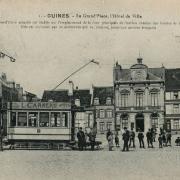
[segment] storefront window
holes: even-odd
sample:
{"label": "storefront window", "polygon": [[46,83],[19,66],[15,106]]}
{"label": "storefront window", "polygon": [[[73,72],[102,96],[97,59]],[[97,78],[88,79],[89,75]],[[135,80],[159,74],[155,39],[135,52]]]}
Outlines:
{"label": "storefront window", "polygon": [[29,112],[28,117],[28,126],[31,127],[37,127],[37,121],[38,113],[36,112]]}
{"label": "storefront window", "polygon": [[18,126],[27,126],[27,113],[25,112],[18,112]]}
{"label": "storefront window", "polygon": [[16,125],[16,112],[11,112],[11,120],[10,125],[11,127],[15,127]]}
{"label": "storefront window", "polygon": [[51,120],[50,118],[51,127],[60,127],[61,125],[61,117],[59,112],[54,112],[52,113],[51,114]]}
{"label": "storefront window", "polygon": [[158,114],[154,113],[156,114],[152,114],[151,117],[151,122],[152,128],[156,129],[157,127],[158,129]]}
{"label": "storefront window", "polygon": [[128,116],[127,115],[123,115],[121,116],[122,128],[126,127],[127,129],[128,127]]}
{"label": "storefront window", "polygon": [[49,113],[47,112],[40,112],[39,122],[39,126],[42,127],[48,127],[49,125]]}
{"label": "storefront window", "polygon": [[174,130],[178,130],[180,127],[180,125],[179,127],[180,123],[179,119],[174,119],[173,124],[173,128]]}

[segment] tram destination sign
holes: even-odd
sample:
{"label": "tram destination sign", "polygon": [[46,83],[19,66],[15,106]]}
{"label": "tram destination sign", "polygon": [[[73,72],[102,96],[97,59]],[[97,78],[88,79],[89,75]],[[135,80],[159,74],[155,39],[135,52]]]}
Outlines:
{"label": "tram destination sign", "polygon": [[32,109],[36,110],[41,109],[69,109],[71,108],[71,104],[70,103],[56,102],[13,102],[9,103],[9,108],[16,109]]}

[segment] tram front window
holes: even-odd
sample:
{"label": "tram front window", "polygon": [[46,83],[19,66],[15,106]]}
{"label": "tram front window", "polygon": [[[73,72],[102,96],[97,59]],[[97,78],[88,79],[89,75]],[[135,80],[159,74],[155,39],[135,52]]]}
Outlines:
{"label": "tram front window", "polygon": [[49,127],[49,113],[47,112],[40,112],[39,122],[39,126],[42,127]]}
{"label": "tram front window", "polygon": [[25,112],[18,112],[18,126],[22,126],[20,127],[24,126],[27,126],[27,113]]}
{"label": "tram front window", "polygon": [[28,119],[28,126],[31,127],[37,127],[37,115],[39,115],[35,112],[29,112]]}
{"label": "tram front window", "polygon": [[11,121],[10,125],[11,127],[15,127],[16,125],[16,112],[11,112]]}

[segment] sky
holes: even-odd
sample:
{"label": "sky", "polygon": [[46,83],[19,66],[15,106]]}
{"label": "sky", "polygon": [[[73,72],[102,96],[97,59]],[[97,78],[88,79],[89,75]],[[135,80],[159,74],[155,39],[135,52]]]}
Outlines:
{"label": "sky", "polygon": [[[151,67],[159,67],[163,65],[167,68],[180,68],[180,63],[179,59],[180,55],[180,2],[177,0],[161,0],[157,1],[149,0],[145,2],[141,0],[133,1],[134,0],[118,1],[113,0],[95,1],[87,1],[81,0],[74,2],[75,1],[39,0],[33,1],[12,0],[8,1],[0,0],[0,21],[9,20],[48,20],[44,18],[39,19],[39,15],[45,15],[48,13],[67,13],[74,14],[79,13],[81,14],[86,13],[91,14],[96,13],[139,14],[143,16],[142,21],[173,22],[177,22],[177,26],[160,26],[155,30],[72,30],[43,30],[45,29],[34,30],[22,29],[18,26],[13,25],[7,26],[0,23],[0,51],[12,56],[17,59],[15,63],[11,63],[8,58],[0,59],[0,72],[5,72],[9,80],[13,80],[17,83],[21,84],[25,90],[29,91],[36,94],[41,97],[44,90],[52,89],[67,76],[80,67],[94,58],[101,65],[91,64],[70,78],[74,83],[74,85],[80,88],[90,88],[92,84],[96,86],[108,86],[113,84],[113,65],[117,61],[121,64],[123,68],[128,68],[135,63],[139,53],[143,58],[143,63]],[[58,88],[65,89],[69,87],[68,80]]]}

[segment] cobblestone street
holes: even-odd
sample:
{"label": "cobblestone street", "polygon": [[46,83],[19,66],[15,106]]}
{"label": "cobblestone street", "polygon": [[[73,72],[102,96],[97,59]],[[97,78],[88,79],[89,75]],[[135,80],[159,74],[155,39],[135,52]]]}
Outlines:
{"label": "cobblestone street", "polygon": [[41,151],[15,150],[0,152],[0,159],[1,163],[0,168],[1,168],[0,179],[5,180],[15,179],[19,179],[30,180],[30,179],[37,180],[43,179],[44,180],[82,180],[86,179],[88,180],[92,179],[97,180],[111,179],[134,180],[161,180],[159,179],[168,180],[170,179],[175,180],[179,180],[180,176],[180,170],[179,172],[180,162],[180,147],[172,146],[174,147],[166,147],[162,149],[158,148],[157,141],[154,149],[139,149],[139,146],[135,149],[130,149],[130,152],[121,152],[121,150],[116,148],[111,152],[108,151],[106,144],[103,144],[104,148],[103,150],[91,152],[92,151],[85,151],[81,152],[77,151]]}

